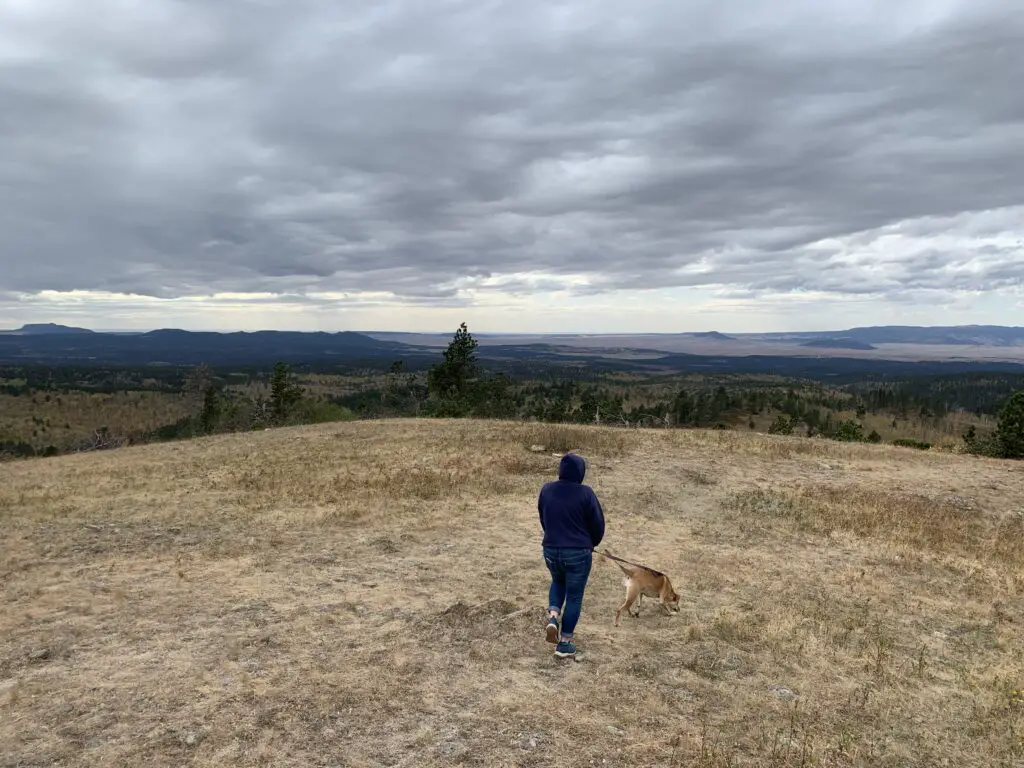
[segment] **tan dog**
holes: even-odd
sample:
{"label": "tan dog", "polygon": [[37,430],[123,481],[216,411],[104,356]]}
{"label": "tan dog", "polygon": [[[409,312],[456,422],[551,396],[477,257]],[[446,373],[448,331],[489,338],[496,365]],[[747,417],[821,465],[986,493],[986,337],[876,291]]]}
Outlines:
{"label": "tan dog", "polygon": [[602,554],[614,561],[625,574],[624,583],[626,590],[626,599],[617,611],[615,617],[615,626],[619,626],[622,611],[627,611],[631,616],[639,617],[640,602],[638,602],[636,614],[632,614],[629,610],[635,600],[644,596],[658,599],[658,604],[664,615],[671,615],[671,611],[680,611],[680,595],[676,593],[668,576],[645,566],[625,562],[608,552]]}

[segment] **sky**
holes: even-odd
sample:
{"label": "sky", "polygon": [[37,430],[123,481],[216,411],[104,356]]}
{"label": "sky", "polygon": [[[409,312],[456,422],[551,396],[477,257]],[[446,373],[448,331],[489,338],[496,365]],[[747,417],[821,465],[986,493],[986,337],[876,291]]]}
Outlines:
{"label": "sky", "polygon": [[835,0],[826,4],[809,0],[645,0],[627,5],[609,0],[145,0],[0,0],[0,328],[53,321],[99,329],[454,330],[463,320],[475,332],[619,332],[828,330],[860,325],[1024,324],[1024,12],[1007,0]]}

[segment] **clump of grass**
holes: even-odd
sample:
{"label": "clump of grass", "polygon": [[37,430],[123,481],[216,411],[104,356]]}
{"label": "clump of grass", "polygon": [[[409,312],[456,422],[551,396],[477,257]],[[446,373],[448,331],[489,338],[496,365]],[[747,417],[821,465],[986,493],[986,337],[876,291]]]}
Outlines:
{"label": "clump of grass", "polygon": [[795,502],[789,495],[777,491],[764,489],[755,489],[731,494],[725,502],[726,507],[747,516],[756,518],[781,519],[791,520],[799,524],[803,524],[806,518],[806,510]]}
{"label": "clump of grass", "polygon": [[494,462],[502,472],[515,476],[533,476],[551,472],[554,466],[554,461],[549,455],[533,453],[528,453],[521,451],[500,454]]}
{"label": "clump of grass", "polygon": [[621,428],[605,427],[586,425],[550,424],[539,423],[527,425],[520,429],[519,439],[523,446],[529,448],[535,445],[542,446],[548,453],[566,453],[572,451],[592,453],[607,457],[624,456],[636,439],[631,433]]}
{"label": "clump of grass", "polygon": [[701,468],[685,467],[679,470],[680,476],[686,481],[694,485],[701,486],[710,486],[717,485],[719,481],[709,470]]}
{"label": "clump of grass", "polygon": [[713,617],[708,632],[711,635],[731,644],[739,645],[761,639],[761,622],[754,616],[739,616],[732,612],[724,610],[718,610]]}
{"label": "clump of grass", "polygon": [[446,498],[456,495],[465,483],[465,478],[460,477],[455,471],[428,467],[407,469],[403,467],[390,467],[379,465],[362,486],[375,493],[391,498],[411,498],[423,500],[430,500]]}

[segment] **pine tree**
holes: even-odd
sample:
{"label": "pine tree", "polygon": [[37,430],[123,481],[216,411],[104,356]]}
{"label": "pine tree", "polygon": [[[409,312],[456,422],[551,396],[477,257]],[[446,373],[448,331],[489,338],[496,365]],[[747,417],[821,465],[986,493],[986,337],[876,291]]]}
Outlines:
{"label": "pine tree", "polygon": [[271,380],[271,390],[270,405],[274,418],[279,422],[283,421],[289,414],[302,397],[304,391],[293,380],[288,366],[282,362],[278,362],[274,368]]}
{"label": "pine tree", "polygon": [[1003,458],[1018,459],[1024,459],[1024,390],[1019,390],[1010,397],[999,413],[995,435],[1000,454]]}
{"label": "pine tree", "polygon": [[430,369],[428,376],[428,385],[430,392],[443,400],[465,400],[477,376],[477,360],[475,354],[478,343],[472,336],[463,321],[444,353],[444,360]]}
{"label": "pine tree", "polygon": [[214,430],[219,422],[222,410],[220,396],[215,386],[211,384],[206,387],[199,419],[202,432],[208,434]]}

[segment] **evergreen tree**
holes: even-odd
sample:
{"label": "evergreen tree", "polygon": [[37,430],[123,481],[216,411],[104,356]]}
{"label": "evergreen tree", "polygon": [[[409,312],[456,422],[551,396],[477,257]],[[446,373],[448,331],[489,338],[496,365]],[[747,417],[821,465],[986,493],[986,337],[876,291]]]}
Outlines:
{"label": "evergreen tree", "polygon": [[995,435],[999,451],[1003,458],[1018,459],[1024,459],[1024,390],[1019,390],[1010,397],[999,413]]}
{"label": "evergreen tree", "polygon": [[288,365],[279,361],[275,366],[271,378],[271,390],[270,405],[272,413],[276,421],[281,422],[285,420],[297,403],[302,399],[303,389],[295,383]]}
{"label": "evergreen tree", "polygon": [[475,354],[478,344],[468,330],[465,322],[462,322],[445,351],[443,361],[431,368],[428,374],[428,386],[431,394],[442,400],[462,401],[467,399],[477,376],[477,360]]}
{"label": "evergreen tree", "polygon": [[202,407],[199,418],[200,427],[203,433],[209,434],[214,431],[221,417],[222,407],[220,395],[215,386],[210,384],[205,389]]}

